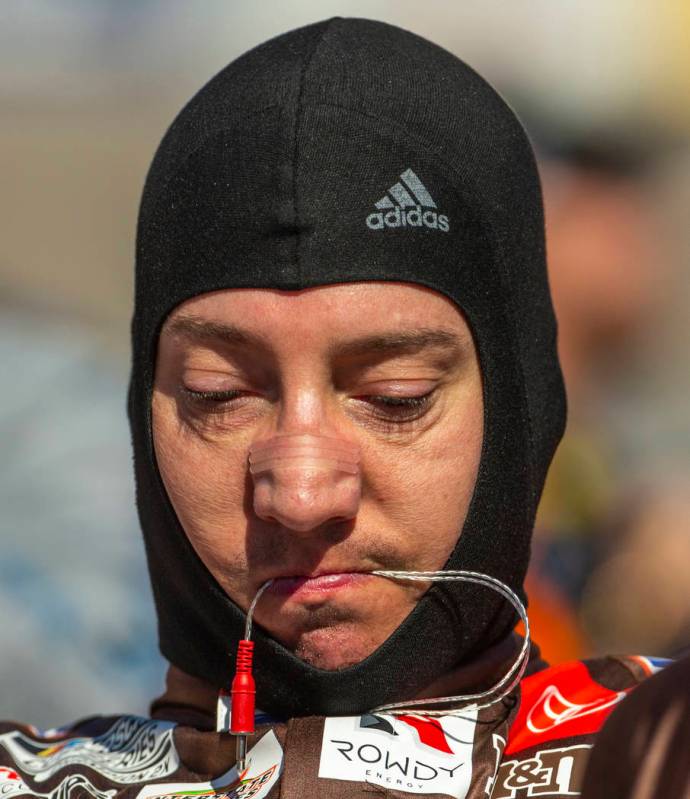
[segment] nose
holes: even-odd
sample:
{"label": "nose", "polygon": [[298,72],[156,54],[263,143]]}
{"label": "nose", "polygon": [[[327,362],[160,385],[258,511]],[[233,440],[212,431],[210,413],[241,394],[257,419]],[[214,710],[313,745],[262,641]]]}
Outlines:
{"label": "nose", "polygon": [[359,508],[361,491],[360,452],[357,444],[334,437],[309,434],[279,434],[270,439],[254,443],[249,451],[249,465],[254,484],[254,511],[260,519],[277,522],[292,530],[305,533],[329,521],[345,521],[354,518]]}

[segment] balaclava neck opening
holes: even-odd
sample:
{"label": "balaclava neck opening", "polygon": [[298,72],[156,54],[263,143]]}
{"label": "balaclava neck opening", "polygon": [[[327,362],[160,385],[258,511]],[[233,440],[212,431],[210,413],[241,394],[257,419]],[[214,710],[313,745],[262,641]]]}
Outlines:
{"label": "balaclava neck opening", "polygon": [[[246,287],[292,290],[327,284],[375,280],[416,283],[443,293],[463,311],[475,336],[484,383],[485,431],[479,474],[468,516],[446,568],[483,571],[521,591],[534,516],[548,465],[564,427],[565,403],[555,346],[555,328],[546,275],[540,187],[531,148],[513,113],[486,82],[454,56],[417,36],[379,22],[335,19],[287,33],[247,53],[212,79],[181,112],[162,141],[147,178],[139,217],[135,309],[132,328],[134,357],[128,405],[134,445],[138,505],[158,614],[161,651],[175,665],[222,688],[233,673],[234,645],[242,634],[244,615],[219,587],[190,545],[165,493],[153,453],[150,408],[158,334],[167,315],[184,300],[212,290]],[[334,673],[305,664],[260,629],[256,629],[258,705],[279,716],[358,713],[387,702],[409,698],[433,680],[497,642],[514,624],[512,609],[485,589],[456,584],[433,587],[393,635],[362,663]]]}

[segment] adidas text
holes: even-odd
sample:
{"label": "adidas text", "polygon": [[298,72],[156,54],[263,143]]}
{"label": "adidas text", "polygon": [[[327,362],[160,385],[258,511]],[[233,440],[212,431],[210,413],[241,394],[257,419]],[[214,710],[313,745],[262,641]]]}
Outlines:
{"label": "adidas text", "polygon": [[398,207],[385,213],[381,212],[371,213],[366,220],[367,226],[373,230],[379,230],[385,227],[391,228],[406,227],[426,227],[448,232],[450,227],[448,217],[431,210],[423,210],[419,205],[407,211]]}

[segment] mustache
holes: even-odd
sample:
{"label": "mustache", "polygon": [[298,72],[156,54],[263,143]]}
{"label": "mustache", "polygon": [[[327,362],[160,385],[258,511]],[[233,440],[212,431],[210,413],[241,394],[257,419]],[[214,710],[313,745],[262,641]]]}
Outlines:
{"label": "mustache", "polygon": [[248,524],[246,531],[246,561],[242,568],[245,573],[247,568],[253,574],[271,576],[278,568],[282,574],[300,575],[310,573],[325,565],[332,571],[356,571],[365,572],[380,569],[396,570],[404,568],[406,563],[392,542],[370,530],[358,529],[354,521],[330,524],[303,536],[278,525],[256,527]]}

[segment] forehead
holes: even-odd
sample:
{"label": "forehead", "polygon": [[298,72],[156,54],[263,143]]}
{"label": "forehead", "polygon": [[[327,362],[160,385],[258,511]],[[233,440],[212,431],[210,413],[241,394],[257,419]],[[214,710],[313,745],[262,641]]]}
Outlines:
{"label": "forehead", "polygon": [[462,342],[472,338],[469,327],[457,306],[442,294],[418,285],[404,283],[363,282],[322,286],[296,291],[283,291],[268,289],[227,289],[197,296],[177,306],[166,321],[164,332],[185,330],[184,321],[210,322],[243,329],[269,341],[287,337],[315,342],[333,339],[352,339],[380,333],[419,331],[446,331]]}

